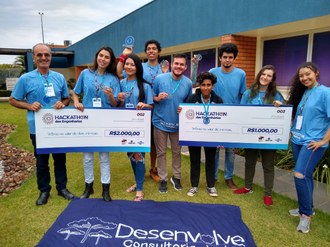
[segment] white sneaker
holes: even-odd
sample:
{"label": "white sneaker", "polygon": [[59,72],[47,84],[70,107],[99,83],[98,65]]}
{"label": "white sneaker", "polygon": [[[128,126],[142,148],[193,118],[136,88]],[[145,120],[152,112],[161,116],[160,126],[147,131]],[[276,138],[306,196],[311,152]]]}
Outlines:
{"label": "white sneaker", "polygon": [[310,229],[310,226],[311,218],[305,215],[301,215],[300,217],[300,221],[297,227],[297,231],[300,232],[304,233],[308,233]]}
{"label": "white sneaker", "polygon": [[187,193],[188,196],[192,196],[191,197],[196,195],[198,191],[198,188],[197,187],[193,187],[190,189],[189,190]]}
{"label": "white sneaker", "polygon": [[209,195],[213,197],[217,197],[218,196],[217,189],[216,191],[215,187],[210,187],[212,188],[207,188],[207,191]]}
{"label": "white sneaker", "polygon": [[[289,215],[292,216],[296,217],[300,216],[299,209],[300,208],[294,208],[296,209],[292,209],[288,211]],[[315,211],[314,210],[312,215],[314,216],[315,215]]]}

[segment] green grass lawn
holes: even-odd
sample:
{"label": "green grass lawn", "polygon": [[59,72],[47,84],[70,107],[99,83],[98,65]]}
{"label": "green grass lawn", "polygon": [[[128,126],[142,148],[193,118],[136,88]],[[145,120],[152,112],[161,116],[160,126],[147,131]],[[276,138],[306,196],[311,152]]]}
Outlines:
{"label": "green grass lawn", "polygon": [[[255,185],[253,194],[241,195],[235,195],[225,185],[221,179],[216,185],[219,194],[219,198],[212,198],[206,193],[205,176],[204,168],[202,168],[202,174],[200,182],[199,192],[193,199],[185,194],[190,187],[189,176],[189,157],[182,156],[182,184],[184,188],[180,193],[169,186],[168,194],[159,194],[158,185],[146,173],[145,184],[145,199],[159,201],[186,201],[198,203],[223,204],[236,205],[240,207],[243,219],[251,231],[257,246],[273,247],[284,246],[321,246],[319,247],[330,246],[330,215],[317,210],[312,222],[310,233],[306,234],[299,233],[295,230],[299,220],[297,217],[289,217],[287,211],[298,206],[295,201],[277,194],[273,194],[274,206],[270,209],[263,207],[263,188]],[[65,209],[69,202],[58,196],[57,197],[53,176],[52,181],[53,190],[47,204],[39,207],[35,206],[35,202],[39,194],[36,183],[36,176],[34,175],[23,183],[19,189],[0,199],[0,247],[6,247],[33,246],[37,244],[59,215]],[[111,153],[111,195],[114,200],[119,199],[132,200],[134,195],[126,193],[126,188],[133,183],[133,175],[126,153]],[[0,123],[8,123],[17,125],[16,131],[9,136],[8,142],[15,146],[32,151],[32,147],[29,137],[25,115],[25,111],[14,108],[7,103],[0,103]],[[82,153],[67,153],[68,189],[76,195],[82,194],[84,187]],[[95,172],[95,192],[91,198],[101,197],[101,188],[98,162],[96,159]],[[243,186],[243,179],[235,178],[239,185]],[[149,168],[149,158],[147,154],[147,169]],[[224,177],[221,172],[219,178]]]}

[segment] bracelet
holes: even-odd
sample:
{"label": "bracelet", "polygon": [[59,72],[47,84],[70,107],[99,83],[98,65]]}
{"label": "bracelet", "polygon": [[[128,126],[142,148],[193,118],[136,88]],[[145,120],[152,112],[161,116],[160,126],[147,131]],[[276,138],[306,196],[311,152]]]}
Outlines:
{"label": "bracelet", "polygon": [[124,63],[124,61],[126,57],[126,56],[127,55],[121,54],[119,58],[119,61],[123,63]]}

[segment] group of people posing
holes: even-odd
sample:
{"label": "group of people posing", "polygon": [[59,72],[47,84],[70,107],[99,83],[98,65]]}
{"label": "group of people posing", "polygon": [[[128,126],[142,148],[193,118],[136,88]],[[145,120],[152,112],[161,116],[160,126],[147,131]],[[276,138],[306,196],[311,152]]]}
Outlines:
{"label": "group of people posing", "polygon": [[[313,170],[326,151],[330,137],[329,123],[330,111],[330,98],[329,89],[318,82],[319,71],[313,63],[307,62],[300,66],[293,78],[288,101],[286,101],[277,89],[275,68],[271,65],[264,66],[257,75],[251,87],[246,91],[246,73],[233,65],[239,51],[234,43],[224,43],[219,49],[219,62],[221,66],[199,74],[197,80],[198,88],[193,92],[193,82],[183,74],[187,68],[187,58],[185,54],[174,54],[171,64],[165,62],[159,63],[161,47],[157,40],[150,40],[145,43],[145,50],[148,61],[143,63],[131,48],[125,48],[117,63],[113,50],[109,47],[102,47],[96,52],[93,66],[82,71],[74,87],[72,97],[74,107],[82,112],[86,108],[106,108],[119,107],[152,110],[152,124],[150,162],[150,176],[159,183],[159,193],[167,193],[169,180],[175,190],[182,190],[181,179],[181,147],[179,143],[179,125],[180,103],[191,103],[202,104],[207,111],[214,104],[251,104],[256,105],[271,104],[278,108],[285,103],[293,105],[292,127],[292,146],[295,164],[294,177],[299,207],[289,211],[289,215],[300,216],[297,231],[308,233],[313,210]],[[61,109],[69,105],[70,99],[68,88],[64,76],[50,69],[51,51],[49,47],[43,44],[37,44],[32,48],[33,57],[37,69],[20,76],[9,100],[10,104],[18,108],[26,109],[30,134],[36,159],[38,189],[41,193],[35,204],[42,205],[47,203],[51,190],[49,164],[49,154],[37,154],[34,112],[45,106]],[[264,174],[264,205],[268,207],[273,206],[272,193],[274,178],[274,162],[276,150],[245,149],[245,186],[239,189],[233,180],[235,155],[234,149],[225,147],[224,176],[225,184],[237,194],[253,193],[253,180],[257,160],[260,155]],[[133,152],[128,154],[136,182],[128,188],[126,192],[135,192],[134,201],[142,201],[144,197],[143,186],[146,169],[145,160],[145,153]],[[207,193],[213,197],[218,196],[215,183],[218,178],[219,154],[220,147],[204,147]],[[69,200],[75,197],[67,188],[66,154],[53,153],[56,189],[59,195]],[[187,191],[187,196],[195,196],[198,192],[201,164],[201,147],[189,146],[191,188]],[[80,198],[89,198],[94,192],[94,152],[83,152],[85,188]],[[102,198],[108,202],[112,200],[110,194],[110,156],[108,152],[99,152],[102,189]],[[168,138],[170,142],[172,158],[172,177],[168,172],[166,154]],[[191,62],[197,63],[196,57]]]}

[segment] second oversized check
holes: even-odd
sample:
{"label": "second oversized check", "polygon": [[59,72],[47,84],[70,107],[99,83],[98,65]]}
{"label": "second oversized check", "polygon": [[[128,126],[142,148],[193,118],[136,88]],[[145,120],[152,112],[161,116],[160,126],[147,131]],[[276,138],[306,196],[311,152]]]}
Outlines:
{"label": "second oversized check", "polygon": [[37,153],[82,152],[107,152],[111,151],[130,152],[150,152],[150,140],[151,110],[119,109],[85,109],[83,113],[74,108],[66,108],[61,110],[47,109],[42,109],[35,114],[36,126]]}
{"label": "second oversized check", "polygon": [[208,146],[212,147],[221,146],[232,148],[248,148],[271,149],[288,149],[292,110],[292,106],[282,106],[278,108],[271,105],[235,105],[211,104],[209,108],[207,121],[205,121],[205,114],[203,104],[180,104],[182,110],[179,116],[179,141],[180,145],[193,146]]}

